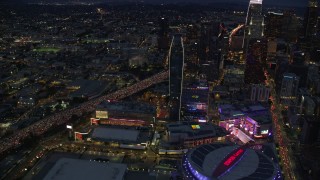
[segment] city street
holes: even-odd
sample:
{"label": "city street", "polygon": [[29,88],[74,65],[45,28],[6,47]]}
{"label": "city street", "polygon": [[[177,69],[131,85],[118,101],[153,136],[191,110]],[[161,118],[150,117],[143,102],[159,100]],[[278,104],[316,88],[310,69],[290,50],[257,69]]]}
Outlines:
{"label": "city street", "polygon": [[270,98],[272,102],[272,106],[271,110],[273,121],[274,137],[275,141],[279,144],[279,152],[280,158],[282,162],[282,169],[284,170],[284,174],[286,178],[291,179],[296,179],[294,171],[295,168],[294,163],[294,158],[292,153],[290,153],[290,147],[288,147],[289,143],[287,136],[284,130],[283,125],[281,111],[281,107],[279,103],[277,101],[277,97],[275,89],[274,81],[269,75],[267,71],[265,71],[266,82],[270,87],[271,91],[270,96],[271,94]]}

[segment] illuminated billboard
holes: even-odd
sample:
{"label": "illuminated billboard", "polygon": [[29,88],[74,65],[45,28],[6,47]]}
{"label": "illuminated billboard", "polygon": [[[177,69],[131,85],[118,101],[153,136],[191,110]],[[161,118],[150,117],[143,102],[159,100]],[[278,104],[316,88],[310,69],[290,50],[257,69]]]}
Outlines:
{"label": "illuminated billboard", "polygon": [[198,125],[191,125],[191,127],[193,130],[198,129],[200,129],[200,126]]}
{"label": "illuminated billboard", "polygon": [[108,112],[106,111],[98,111],[97,109],[96,114],[96,118],[106,118],[107,120],[108,116]]}
{"label": "illuminated billboard", "polygon": [[90,118],[91,124],[92,125],[96,125],[100,124],[100,119],[92,118]]}
{"label": "illuminated billboard", "polygon": [[83,135],[79,133],[76,132],[75,135],[75,140],[83,140]]}
{"label": "illuminated billboard", "polygon": [[262,0],[250,0],[250,4],[262,4]]}
{"label": "illuminated billboard", "polygon": [[88,135],[88,133],[74,132],[74,135],[75,141],[80,140],[81,141],[85,139]]}

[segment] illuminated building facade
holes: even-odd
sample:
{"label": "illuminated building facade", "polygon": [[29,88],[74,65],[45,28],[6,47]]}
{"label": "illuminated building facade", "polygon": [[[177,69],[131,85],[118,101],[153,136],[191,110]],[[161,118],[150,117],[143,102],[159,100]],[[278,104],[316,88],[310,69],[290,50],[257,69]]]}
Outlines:
{"label": "illuminated building facade", "polygon": [[249,136],[255,138],[265,138],[271,135],[272,119],[268,108],[266,108],[260,105],[243,106],[239,106],[228,104],[220,105],[219,104],[218,109],[220,118],[219,125],[220,126],[231,132],[236,128],[242,131]]}
{"label": "illuminated building facade", "polygon": [[300,78],[296,75],[292,73],[287,73],[283,74],[282,82],[280,92],[280,100],[281,104],[288,106],[295,106],[297,103],[297,95],[299,83]]}
{"label": "illuminated building facade", "polygon": [[104,119],[94,118],[90,118],[90,121],[91,125],[101,125],[99,124],[106,125],[110,125],[127,126],[149,126],[151,123],[151,121],[141,120],[137,119],[121,118],[110,118]]}
{"label": "illuminated building facade", "polygon": [[184,121],[191,121],[202,122],[207,122],[208,99],[209,89],[209,88],[206,81],[204,82],[197,82],[186,85],[188,83],[185,83],[185,87],[183,89],[181,103],[181,120]]}
{"label": "illuminated building facade", "polygon": [[317,0],[309,0],[309,2],[307,10],[305,14],[304,21],[304,34],[305,38],[311,38],[316,36],[317,35],[318,17],[318,5]]}
{"label": "illuminated building facade", "polygon": [[95,112],[96,116],[95,117],[90,119],[92,125],[105,124],[112,125],[135,126],[147,126],[153,123],[154,119],[156,115],[156,109],[155,107],[148,104],[139,103],[133,102],[107,102],[105,101],[98,105],[98,106]]}
{"label": "illuminated building facade", "polygon": [[275,180],[282,179],[281,174],[275,162],[270,158],[274,158],[272,156],[264,154],[263,151],[251,149],[249,144],[242,146],[225,144],[219,143],[214,144],[208,144],[200,146],[194,149],[189,150],[187,154],[183,158],[182,163],[184,179],[190,180],[193,179],[205,180],[220,179],[226,180],[243,179],[252,180],[259,179],[263,180],[266,179],[274,179]]}

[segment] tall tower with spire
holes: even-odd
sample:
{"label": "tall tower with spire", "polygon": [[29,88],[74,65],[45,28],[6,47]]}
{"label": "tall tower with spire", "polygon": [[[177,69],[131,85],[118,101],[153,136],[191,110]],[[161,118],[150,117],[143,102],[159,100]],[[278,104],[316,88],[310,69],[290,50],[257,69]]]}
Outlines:
{"label": "tall tower with spire", "polygon": [[312,38],[316,36],[317,35],[318,17],[318,5],[317,0],[309,0],[308,6],[305,14],[304,21],[304,34],[305,38]]}
{"label": "tall tower with spire", "polygon": [[245,51],[246,54],[248,49],[248,46],[251,38],[252,39],[259,39],[264,36],[264,31],[263,33],[264,27],[264,18],[262,12],[262,0],[250,0],[247,12],[247,14],[245,26],[245,31],[243,47]]}

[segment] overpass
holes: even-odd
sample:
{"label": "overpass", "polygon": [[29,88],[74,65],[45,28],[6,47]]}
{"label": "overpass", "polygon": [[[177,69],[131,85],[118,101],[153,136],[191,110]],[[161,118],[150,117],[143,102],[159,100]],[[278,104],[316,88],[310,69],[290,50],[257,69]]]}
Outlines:
{"label": "overpass", "polygon": [[8,137],[1,140],[0,143],[0,155],[8,150],[14,149],[20,146],[27,137],[32,133],[38,136],[42,135],[46,132],[51,128],[57,127],[59,125],[67,123],[71,119],[72,115],[80,116],[86,112],[90,112],[94,111],[97,105],[103,101],[112,99],[113,100],[119,100],[132,95],[147,88],[151,86],[162,82],[168,79],[169,75],[169,71],[164,71],[159,73],[148,78],[138,82],[130,86],[116,91],[107,95],[102,96],[95,99],[90,100],[79,105],[61,112],[58,112],[43,119],[38,121],[35,123],[23,129],[17,131],[12,135]]}

